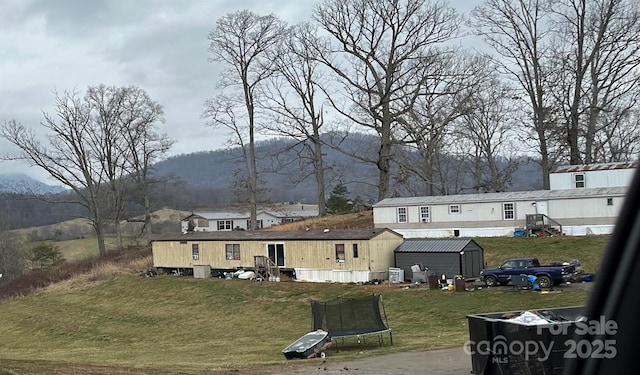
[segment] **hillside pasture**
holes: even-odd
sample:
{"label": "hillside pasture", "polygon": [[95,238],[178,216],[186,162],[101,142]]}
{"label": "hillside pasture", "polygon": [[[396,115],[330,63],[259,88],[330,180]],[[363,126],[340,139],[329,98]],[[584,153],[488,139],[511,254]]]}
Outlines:
{"label": "hillside pasture", "polygon": [[[300,362],[285,360],[281,350],[311,329],[310,300],[328,301],[339,296],[362,296],[374,293],[382,295],[389,326],[393,329],[394,344],[378,346],[376,337],[360,345],[348,338],[340,351],[330,349],[328,357],[336,360],[398,352],[461,346],[468,339],[467,314],[584,305],[589,297],[589,284],[563,285],[545,294],[529,291],[513,291],[511,287],[487,288],[462,293],[436,290],[405,284],[366,285],[286,282],[255,282],[243,280],[199,279],[172,276],[146,277],[140,273],[151,265],[150,250],[142,248],[109,252],[110,257],[100,259],[85,256],[93,254],[95,239],[87,238],[59,243],[65,254],[78,261],[69,260],[58,269],[25,275],[26,281],[37,281],[21,293],[0,294],[6,297],[0,301],[0,374],[211,374],[234,373],[287,373],[287,367]],[[605,236],[582,237],[516,238],[475,238],[485,250],[485,262],[493,267],[510,257],[534,256],[545,262],[579,259],[588,273],[597,270],[609,237]],[[318,221],[318,227],[341,228],[346,225],[367,227],[367,213],[356,213],[349,216],[341,215],[342,224]]]}
{"label": "hillside pasture", "polygon": [[310,300],[331,300],[338,296],[360,296],[377,293],[382,295],[389,326],[393,329],[394,343],[378,346],[376,337],[361,345],[348,338],[340,351],[330,350],[329,357],[341,359],[411,350],[422,350],[463,345],[468,338],[466,315],[476,313],[580,305],[585,303],[589,291],[584,288],[561,288],[547,294],[532,292],[515,292],[508,288],[485,289],[460,293],[394,284],[368,285],[323,284],[288,282],[255,282],[243,280],[199,279],[171,276],[143,277],[129,272],[98,280],[83,279],[52,286],[30,296],[4,301],[0,306],[0,334],[4,341],[0,349],[0,368],[17,374],[39,372],[50,373],[54,369],[65,369],[63,373],[72,373],[74,368],[106,368],[106,373],[124,368],[128,374],[157,373],[197,373],[260,366],[287,365],[281,350],[311,329]]}

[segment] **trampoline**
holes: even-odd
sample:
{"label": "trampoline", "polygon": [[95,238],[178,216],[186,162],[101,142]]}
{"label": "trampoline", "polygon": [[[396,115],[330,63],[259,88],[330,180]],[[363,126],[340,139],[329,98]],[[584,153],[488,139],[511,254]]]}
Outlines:
{"label": "trampoline", "polygon": [[320,329],[329,333],[329,337],[333,340],[340,339],[344,342],[344,338],[351,337],[356,337],[359,344],[366,336],[373,335],[378,335],[379,346],[384,343],[383,335],[388,333],[390,344],[393,344],[392,329],[388,327],[386,315],[381,296],[376,294],[370,296],[355,298],[338,298],[329,302],[311,301],[312,315],[313,324],[312,331]]}

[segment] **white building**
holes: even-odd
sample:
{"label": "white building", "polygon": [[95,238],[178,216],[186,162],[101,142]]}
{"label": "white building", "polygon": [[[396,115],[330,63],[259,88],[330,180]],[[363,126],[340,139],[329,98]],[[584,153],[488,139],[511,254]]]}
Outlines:
{"label": "white building", "polygon": [[373,206],[374,226],[378,228],[390,228],[407,238],[426,237],[461,237],[531,235],[571,235],[608,234],[612,232],[632,177],[637,167],[637,162],[561,167],[550,174],[551,190],[412,197],[384,199]]}
{"label": "white building", "polygon": [[[214,211],[212,212],[195,212],[181,220],[181,224],[182,232],[203,232],[220,231],[245,230],[250,227],[250,213],[246,211],[239,212],[235,211]],[[274,209],[266,210],[258,210],[256,219],[258,228],[267,228],[274,225],[302,220],[309,218],[318,216],[318,205],[292,205]]]}
{"label": "white building", "polygon": [[550,173],[550,190],[569,189],[579,189],[622,186],[629,186],[632,178],[638,166],[638,161],[633,162],[615,163],[610,163],[586,165],[562,166],[557,168]]}

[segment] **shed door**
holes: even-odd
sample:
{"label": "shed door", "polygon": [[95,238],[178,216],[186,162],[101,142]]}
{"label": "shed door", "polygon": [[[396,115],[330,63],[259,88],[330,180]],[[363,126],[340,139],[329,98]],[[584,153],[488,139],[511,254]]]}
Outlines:
{"label": "shed door", "polygon": [[284,244],[268,244],[268,256],[271,261],[277,266],[282,267],[285,265],[284,256]]}
{"label": "shed door", "polygon": [[480,276],[480,270],[485,267],[483,266],[480,251],[472,250],[466,250],[462,256],[463,268],[463,277],[467,278],[476,277]]}

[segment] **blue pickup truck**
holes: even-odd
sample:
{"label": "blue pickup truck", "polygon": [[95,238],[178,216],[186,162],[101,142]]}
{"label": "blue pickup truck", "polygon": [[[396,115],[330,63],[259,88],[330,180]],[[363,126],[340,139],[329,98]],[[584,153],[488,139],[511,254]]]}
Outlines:
{"label": "blue pickup truck", "polygon": [[500,266],[496,268],[486,268],[481,271],[480,275],[482,279],[487,286],[505,285],[511,281],[511,277],[515,275],[531,275],[536,276],[536,283],[542,288],[547,288],[561,283],[570,280],[573,275],[575,270],[575,266],[570,264],[563,264],[541,265],[537,258],[514,258],[506,261]]}

